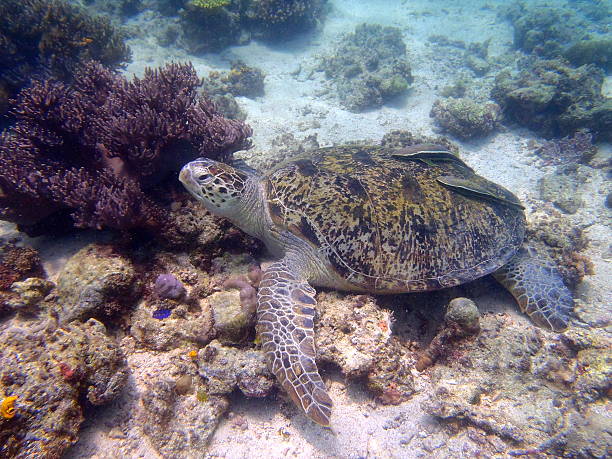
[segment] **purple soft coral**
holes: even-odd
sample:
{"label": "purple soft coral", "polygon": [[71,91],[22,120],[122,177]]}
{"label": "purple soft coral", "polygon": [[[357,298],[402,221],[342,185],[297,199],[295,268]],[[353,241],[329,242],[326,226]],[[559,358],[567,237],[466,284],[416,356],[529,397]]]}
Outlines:
{"label": "purple soft coral", "polygon": [[75,77],[72,86],[53,80],[35,82],[21,93],[12,112],[18,123],[0,135],[0,218],[24,225],[33,225],[52,215],[70,212],[75,225],[81,227],[128,229],[145,227],[159,235],[168,224],[167,196],[171,191],[167,181],[165,191],[158,185],[177,171],[184,162],[203,156],[223,160],[229,158],[233,152],[246,146],[252,129],[240,121],[227,119],[217,113],[212,102],[198,97],[197,90],[200,82],[191,64],[171,64],[159,70],[147,70],[144,77],[130,82],[98,64],[89,63]]}
{"label": "purple soft coral", "polygon": [[186,291],[180,280],[172,274],[168,273],[166,274],[160,274],[155,281],[154,290],[155,294],[161,299],[170,299],[177,300],[184,296]]}

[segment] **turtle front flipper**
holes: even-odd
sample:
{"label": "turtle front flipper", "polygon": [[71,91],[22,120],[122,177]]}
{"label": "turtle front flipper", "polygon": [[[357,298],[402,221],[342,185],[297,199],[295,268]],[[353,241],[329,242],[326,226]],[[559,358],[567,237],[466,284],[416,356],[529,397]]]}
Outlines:
{"label": "turtle front flipper", "polygon": [[332,401],[328,394],[315,362],[315,350],[313,322],[316,303],[314,296],[316,292],[306,281],[296,278],[294,269],[290,269],[290,263],[285,260],[271,264],[264,272],[258,293],[257,330],[270,369],[291,398],[306,414],[311,419],[322,426],[329,426],[332,407]]}
{"label": "turtle front flipper", "polygon": [[525,313],[538,325],[558,332],[566,329],[574,304],[572,294],[565,285],[558,270],[553,265],[540,258],[534,249],[530,247],[520,248],[516,255],[508,263],[493,274],[496,279],[515,297],[521,309]]}

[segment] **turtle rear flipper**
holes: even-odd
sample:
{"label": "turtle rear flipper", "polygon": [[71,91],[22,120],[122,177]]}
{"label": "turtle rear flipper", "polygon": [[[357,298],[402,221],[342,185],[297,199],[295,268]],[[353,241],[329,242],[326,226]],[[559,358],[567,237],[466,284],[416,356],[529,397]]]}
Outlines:
{"label": "turtle rear flipper", "polygon": [[316,304],[315,291],[306,281],[296,278],[296,270],[288,260],[282,260],[270,265],[264,272],[258,293],[257,330],[270,369],[296,405],[300,407],[310,419],[323,426],[329,426],[333,402],[327,392],[315,362],[314,326],[313,322]]}
{"label": "turtle rear flipper", "polygon": [[557,332],[565,330],[574,306],[572,294],[565,285],[556,267],[542,259],[532,247],[525,247],[520,249],[510,262],[492,274],[515,298],[521,309],[525,313],[538,325]]}

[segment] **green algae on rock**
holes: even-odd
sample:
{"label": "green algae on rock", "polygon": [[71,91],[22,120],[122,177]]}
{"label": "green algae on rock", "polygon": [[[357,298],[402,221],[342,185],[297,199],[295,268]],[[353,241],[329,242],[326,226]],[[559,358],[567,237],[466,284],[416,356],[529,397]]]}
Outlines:
{"label": "green algae on rock", "polygon": [[255,313],[255,290],[251,287],[253,291],[250,307],[245,307],[242,300],[240,291],[236,290],[217,292],[206,298],[212,310],[214,325],[214,329],[219,340],[225,343],[230,342],[237,343],[244,340],[248,334],[254,323]]}
{"label": "green algae on rock", "polygon": [[579,66],[591,63],[597,65],[609,73],[612,68],[612,38],[593,38],[580,41],[574,44],[564,52],[564,56],[575,66]]}

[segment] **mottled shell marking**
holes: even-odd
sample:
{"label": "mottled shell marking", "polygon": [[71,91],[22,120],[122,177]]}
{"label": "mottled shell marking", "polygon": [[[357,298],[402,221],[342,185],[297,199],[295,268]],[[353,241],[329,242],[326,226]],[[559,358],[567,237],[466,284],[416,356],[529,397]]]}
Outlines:
{"label": "mottled shell marking", "polygon": [[378,147],[344,146],[317,150],[312,156],[282,165],[268,175],[268,205],[274,221],[310,243],[328,257],[335,271],[358,288],[375,291],[425,291],[454,286],[488,274],[505,264],[518,249],[524,237],[525,219],[521,210],[503,203],[466,196],[448,189],[437,181],[437,177],[451,175],[491,188],[509,200],[517,200],[510,192],[477,175],[473,171],[457,162],[441,162],[433,166],[420,161],[400,160],[390,157],[391,151]]}

